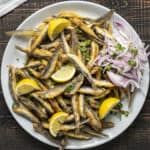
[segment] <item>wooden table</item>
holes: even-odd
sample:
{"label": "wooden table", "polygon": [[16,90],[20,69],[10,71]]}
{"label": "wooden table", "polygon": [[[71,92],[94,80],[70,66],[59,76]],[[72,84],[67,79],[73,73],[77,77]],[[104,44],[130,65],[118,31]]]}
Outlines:
{"label": "wooden table", "polygon": [[[93,149],[98,150],[110,150],[108,149],[115,150],[150,150],[150,89],[144,106],[141,112],[137,118],[131,126],[122,134],[114,140],[108,143]],[[54,150],[55,148],[50,147],[38,141],[33,138],[22,129],[16,122],[9,112],[3,97],[2,92],[0,92],[0,150],[45,150],[49,149]],[[144,42],[147,44],[150,42],[150,0],[91,0],[92,2],[96,2],[110,8],[113,8],[131,24],[132,24]],[[24,4],[0,19],[0,59],[2,59],[3,53],[9,39],[5,34],[5,32],[11,30],[15,30],[18,25],[25,19],[33,13],[39,9],[43,7],[56,2],[60,2],[62,0],[29,0]]]}

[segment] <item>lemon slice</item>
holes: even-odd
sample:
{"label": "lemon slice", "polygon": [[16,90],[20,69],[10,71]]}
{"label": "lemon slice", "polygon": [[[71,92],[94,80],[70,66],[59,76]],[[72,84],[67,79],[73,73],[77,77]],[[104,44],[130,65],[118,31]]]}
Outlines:
{"label": "lemon slice", "polygon": [[51,41],[52,41],[56,38],[58,34],[62,32],[64,29],[70,25],[70,21],[66,19],[62,18],[55,18],[57,19],[52,19],[54,20],[50,21],[48,28],[48,35]]}
{"label": "lemon slice", "polygon": [[32,79],[31,79],[25,78],[27,79],[24,79],[18,82],[16,86],[16,94],[19,95],[23,95],[31,92],[35,90],[39,90],[40,88],[38,84]]}
{"label": "lemon slice", "polygon": [[120,100],[116,98],[111,97],[106,99],[105,99],[101,105],[100,104],[99,111],[99,115],[100,119],[101,119],[105,118],[107,114],[111,111],[111,109],[117,105],[120,101]]}
{"label": "lemon slice", "polygon": [[51,78],[56,82],[60,82],[60,83],[69,81],[74,75],[76,71],[75,66],[71,64],[68,64],[63,66],[60,68],[61,69],[57,71],[53,74],[52,74]]}
{"label": "lemon slice", "polygon": [[54,114],[53,114],[49,120],[49,132],[50,132],[52,136],[56,137],[58,132],[59,132],[61,126],[64,122],[68,116],[69,115],[65,112],[58,112]]}

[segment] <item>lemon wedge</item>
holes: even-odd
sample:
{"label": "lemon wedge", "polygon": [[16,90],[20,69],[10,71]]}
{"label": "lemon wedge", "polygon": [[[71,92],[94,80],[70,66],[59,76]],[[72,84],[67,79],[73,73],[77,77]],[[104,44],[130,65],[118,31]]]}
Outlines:
{"label": "lemon wedge", "polygon": [[110,97],[106,99],[105,99],[101,105],[100,104],[99,111],[99,115],[100,119],[101,119],[105,118],[107,114],[111,111],[111,109],[117,105],[120,101],[118,98]]}
{"label": "lemon wedge", "polygon": [[56,71],[54,74],[53,73],[51,77],[55,82],[59,82],[60,83],[69,81],[74,75],[76,71],[75,66],[71,64],[68,64],[63,66],[59,69],[61,70]]}
{"label": "lemon wedge", "polygon": [[48,35],[51,41],[53,41],[58,35],[60,33],[67,27],[71,24],[69,20],[62,18],[55,18],[57,19],[52,19],[54,20],[50,21],[48,28]]}
{"label": "lemon wedge", "polygon": [[56,137],[58,132],[59,132],[61,126],[64,122],[68,116],[69,115],[65,112],[58,112],[54,114],[53,114],[49,120],[49,132],[50,132],[52,136]]}
{"label": "lemon wedge", "polygon": [[39,85],[32,79],[25,78],[27,79],[23,79],[17,83],[16,88],[16,93],[19,97],[19,95],[23,95],[29,93],[33,91],[38,90],[40,89]]}

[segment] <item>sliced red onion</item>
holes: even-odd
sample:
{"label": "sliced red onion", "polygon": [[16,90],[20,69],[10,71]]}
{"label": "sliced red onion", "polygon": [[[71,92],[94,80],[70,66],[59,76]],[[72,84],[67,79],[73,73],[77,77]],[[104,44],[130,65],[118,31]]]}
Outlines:
{"label": "sliced red onion", "polygon": [[132,86],[132,90],[134,90],[134,87],[139,88],[139,86],[137,82],[135,80],[126,78],[118,74],[111,71],[107,71],[107,75],[111,82],[115,85],[119,87],[127,88],[130,84]]}

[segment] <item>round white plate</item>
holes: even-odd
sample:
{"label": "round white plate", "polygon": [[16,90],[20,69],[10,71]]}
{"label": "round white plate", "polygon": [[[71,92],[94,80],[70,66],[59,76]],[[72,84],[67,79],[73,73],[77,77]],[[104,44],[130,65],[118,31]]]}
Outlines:
{"label": "round white plate", "polygon": [[[3,58],[1,70],[1,82],[4,95],[6,103],[11,113],[21,127],[31,135],[40,141],[44,143],[48,144],[52,146],[58,146],[53,143],[49,141],[43,136],[35,132],[34,131],[31,123],[22,117],[19,116],[12,112],[11,108],[13,101],[12,97],[11,97],[8,85],[8,68],[7,66],[11,64],[11,65],[18,66],[18,67],[23,66],[23,65],[25,61],[25,54],[16,50],[14,47],[15,44],[23,46],[27,46],[29,39],[23,40],[25,39],[14,37],[12,37],[8,43]],[[137,116],[139,113],[145,101],[145,100],[149,85],[149,74],[148,72],[144,72],[143,80],[142,81],[141,85],[141,89],[138,93],[137,91],[135,98],[134,97],[134,102],[131,108],[130,113],[128,117],[122,117],[121,122],[118,118],[110,116],[109,117],[114,123],[115,121],[115,127],[111,129],[104,130],[104,133],[108,134],[110,138],[91,138],[93,139],[87,141],[73,140],[69,140],[69,144],[68,144],[67,148],[72,149],[78,149],[89,148],[104,144],[105,143],[113,139],[119,135],[128,128]],[[63,10],[73,11],[78,13],[84,16],[95,18],[100,17],[98,16],[102,15],[108,11],[109,9],[103,6],[93,3],[82,1],[64,1],[66,2],[57,3],[43,8],[33,14],[24,21],[18,28],[19,29],[29,29],[33,28],[39,24],[42,20]],[[125,21],[122,17],[115,13],[114,16],[123,21],[126,26],[129,30],[130,29],[133,36],[139,40],[139,44],[141,41],[139,37],[135,31],[127,21]],[[148,69],[149,67],[148,62],[145,67]],[[125,100],[125,109],[127,109],[127,105]],[[19,58],[19,61],[16,59]]]}

